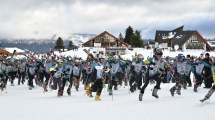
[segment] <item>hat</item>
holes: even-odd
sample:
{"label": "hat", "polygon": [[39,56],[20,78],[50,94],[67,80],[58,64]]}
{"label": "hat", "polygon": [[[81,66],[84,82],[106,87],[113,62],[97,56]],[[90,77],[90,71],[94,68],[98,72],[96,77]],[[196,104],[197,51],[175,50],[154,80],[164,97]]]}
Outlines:
{"label": "hat", "polygon": [[207,53],[204,55],[211,56],[209,55],[211,54]]}

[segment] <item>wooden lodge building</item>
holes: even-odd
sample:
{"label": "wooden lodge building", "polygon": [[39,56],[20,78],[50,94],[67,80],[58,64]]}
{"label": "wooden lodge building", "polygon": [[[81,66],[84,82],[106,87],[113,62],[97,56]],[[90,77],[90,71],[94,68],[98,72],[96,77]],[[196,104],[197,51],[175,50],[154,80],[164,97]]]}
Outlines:
{"label": "wooden lodge building", "polygon": [[189,50],[203,50],[212,51],[213,49],[204,38],[200,35],[198,31],[194,30],[189,31],[191,30],[184,31],[183,28],[185,26],[182,26],[180,27],[170,31],[166,30],[157,30],[156,33],[155,38],[155,42],[156,42],[165,48],[166,47],[172,48],[173,49],[175,45],[178,45],[180,50],[184,51]]}
{"label": "wooden lodge building", "polygon": [[104,48],[106,53],[111,53],[115,52],[113,53],[120,52],[122,54],[124,54],[125,50],[129,47],[129,44],[128,44],[111,34],[106,31],[105,31],[91,39],[81,45],[84,47],[97,48]]}

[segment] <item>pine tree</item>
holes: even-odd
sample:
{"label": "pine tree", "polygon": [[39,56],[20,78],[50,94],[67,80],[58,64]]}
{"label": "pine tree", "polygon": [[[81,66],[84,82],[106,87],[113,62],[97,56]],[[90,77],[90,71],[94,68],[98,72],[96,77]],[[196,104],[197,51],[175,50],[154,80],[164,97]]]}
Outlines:
{"label": "pine tree", "polygon": [[58,37],[57,42],[56,40],[56,44],[54,48],[57,49],[63,49],[64,51],[64,43],[61,37]]}
{"label": "pine tree", "polygon": [[68,50],[72,50],[73,47],[73,43],[74,42],[70,41],[68,46]]}
{"label": "pine tree", "polygon": [[131,45],[135,47],[143,47],[143,41],[141,35],[141,31],[136,30],[132,36],[131,39]]}
{"label": "pine tree", "polygon": [[124,41],[124,39],[121,33],[119,35],[119,39]]}
{"label": "pine tree", "polygon": [[126,30],[125,32],[125,36],[124,41],[125,42],[128,44],[131,44],[131,39],[133,35],[133,29],[130,25]]}

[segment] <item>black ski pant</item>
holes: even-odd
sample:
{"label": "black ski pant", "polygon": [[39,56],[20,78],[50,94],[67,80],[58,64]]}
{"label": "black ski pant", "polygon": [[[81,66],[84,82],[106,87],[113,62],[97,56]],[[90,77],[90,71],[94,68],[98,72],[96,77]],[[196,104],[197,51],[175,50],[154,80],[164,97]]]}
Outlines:
{"label": "black ski pant", "polygon": [[112,89],[113,86],[117,87],[117,84],[116,77],[111,76],[109,80],[108,87],[111,91]]}
{"label": "black ski pant", "polygon": [[69,85],[68,89],[72,88],[72,77],[70,76],[68,77],[63,79],[62,83],[62,87],[61,88],[63,92],[64,89],[67,81],[68,83],[69,81]]}
{"label": "black ski pant", "polygon": [[91,87],[92,92],[97,92],[97,95],[100,95],[102,91],[103,87],[103,84],[102,79],[97,79]]}
{"label": "black ski pant", "polygon": [[53,85],[52,89],[55,90],[57,90],[58,87],[60,89],[62,86],[62,82],[61,78],[57,78],[53,77]]}
{"label": "black ski pant", "polygon": [[25,80],[26,72],[19,72],[18,74],[19,74],[18,83],[19,85],[22,79],[22,82],[26,81]]}
{"label": "black ski pant", "polygon": [[129,82],[130,88],[135,89],[134,87],[136,87],[137,85],[138,89],[142,89],[141,88],[143,82],[142,81],[142,74],[140,73],[138,74],[134,72],[132,74]]}
{"label": "black ski pant", "polygon": [[187,76],[185,76],[186,80],[186,84],[187,82],[189,86],[192,86],[192,83],[190,78],[190,74]]}
{"label": "black ski pant", "polygon": [[34,87],[33,84],[34,75],[30,75],[29,73],[28,78],[29,76],[28,84],[30,87]]}
{"label": "black ski pant", "polygon": [[195,74],[196,84],[194,84],[198,86],[202,84],[202,76],[197,74]]}
{"label": "black ski pant", "polygon": [[10,72],[9,71],[8,76],[10,80],[11,84],[13,84],[16,74],[15,72]]}
{"label": "black ski pant", "polygon": [[45,84],[47,87],[50,77],[50,73],[46,73],[45,71],[44,75],[45,79]]}
{"label": "black ski pant", "polygon": [[[204,78],[208,78],[206,79],[204,79],[204,83],[206,88],[211,88],[212,86],[213,80],[211,70],[209,68],[205,68],[205,74],[203,74]],[[209,77],[210,76],[212,77]]]}
{"label": "black ski pant", "polygon": [[158,74],[155,75],[150,77],[149,74],[149,70],[148,70],[145,77],[145,82],[142,88],[141,89],[141,93],[143,94],[145,90],[145,89],[148,85],[150,80],[152,79],[156,81],[156,86],[153,88],[160,89],[160,84],[161,82],[160,75]]}

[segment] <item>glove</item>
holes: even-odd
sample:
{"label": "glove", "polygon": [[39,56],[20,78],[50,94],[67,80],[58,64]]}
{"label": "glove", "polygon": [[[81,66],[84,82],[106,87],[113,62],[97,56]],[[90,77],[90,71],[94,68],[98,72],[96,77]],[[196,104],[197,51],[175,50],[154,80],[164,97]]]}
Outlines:
{"label": "glove", "polygon": [[71,71],[70,70],[70,68],[67,68],[67,72]]}

